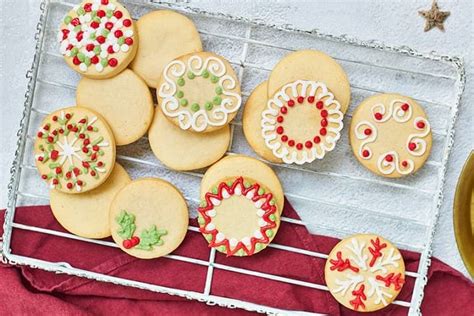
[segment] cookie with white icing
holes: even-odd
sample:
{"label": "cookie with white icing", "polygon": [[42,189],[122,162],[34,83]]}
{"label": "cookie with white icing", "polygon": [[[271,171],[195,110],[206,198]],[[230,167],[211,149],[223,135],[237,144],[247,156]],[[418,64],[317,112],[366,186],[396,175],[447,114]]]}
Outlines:
{"label": "cookie with white icing", "polygon": [[130,177],[122,166],[116,163],[111,174],[103,184],[97,188],[83,194],[68,194],[55,190],[50,190],[50,201],[52,213],[58,222],[68,231],[76,235],[88,238],[94,238],[99,239],[111,236],[110,230],[109,217],[109,207],[116,193],[131,181]]}
{"label": "cookie with white icing", "polygon": [[325,280],[330,292],[339,303],[350,309],[360,312],[368,312],[380,310],[394,301],[405,283],[405,267],[403,259],[397,248],[380,236],[368,234],[361,234],[349,237],[339,242],[333,249],[329,255],[325,267]]}
{"label": "cookie with white icing", "polygon": [[210,132],[221,128],[229,123],[237,114],[242,102],[240,84],[230,63],[222,57],[210,52],[201,52],[182,56],[172,61],[165,66],[156,91],[159,105],[165,116],[182,129],[194,132]]}
{"label": "cookie with white icing", "polygon": [[103,80],[97,80],[86,78],[82,78],[78,85],[76,92],[76,102],[78,106],[91,109],[102,115],[107,121],[114,134],[115,140],[117,145],[126,145],[134,142],[146,134],[151,124],[153,117],[154,108],[152,96],[147,86],[142,79],[131,70],[126,69],[115,77]]}
{"label": "cookie with white icing", "polygon": [[158,159],[169,168],[182,171],[199,169],[209,166],[221,158],[225,153],[229,146],[231,138],[230,126],[227,125],[220,129],[213,132],[205,133],[195,133],[183,130],[168,120],[161,111],[157,106],[153,122],[148,133],[148,137],[151,149]]}
{"label": "cookie with white icing", "polygon": [[113,77],[127,67],[135,56],[137,49],[137,38],[133,21],[128,12],[121,4],[114,0],[85,0],[70,11],[62,20],[58,37],[60,44],[60,52],[69,66],[82,75],[90,78],[101,79]]}
{"label": "cookie with white icing", "polygon": [[396,94],[379,94],[365,99],[353,113],[350,130],[350,141],[354,154],[359,162],[369,170],[384,177],[397,178],[411,174],[421,168],[429,156],[432,145],[432,134],[429,121],[422,107],[411,98]]}
{"label": "cookie with white icing", "polygon": [[158,87],[158,82],[165,66],[174,59],[186,54],[202,51],[202,46],[199,34],[195,26],[191,20],[185,16],[176,12],[168,10],[157,10],[146,14],[139,18],[136,23],[136,27],[139,37],[138,50],[135,58],[131,64],[131,69],[143,78],[149,87],[154,88]]}
{"label": "cookie with white icing", "polygon": [[144,178],[134,181],[122,188],[115,196],[110,206],[110,227],[112,236],[117,245],[125,252],[137,258],[150,259],[167,255],[177,248],[181,243],[186,235],[189,219],[188,208],[184,198],[179,190],[169,182],[156,178]]}
{"label": "cookie with white icing", "polygon": [[115,163],[115,141],[111,130],[101,115],[91,110],[74,106],[58,110],[45,117],[35,137],[34,149],[36,166],[42,178],[48,183],[49,187],[67,193],[81,193],[89,191],[101,185],[108,177],[112,171]]}

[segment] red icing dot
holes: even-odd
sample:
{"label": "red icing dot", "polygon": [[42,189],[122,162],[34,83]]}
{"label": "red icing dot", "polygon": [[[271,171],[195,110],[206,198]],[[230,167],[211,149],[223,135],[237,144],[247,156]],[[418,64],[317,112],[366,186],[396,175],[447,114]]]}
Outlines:
{"label": "red icing dot", "polygon": [[53,184],[56,185],[59,183],[58,179],[53,179]]}
{"label": "red icing dot", "polygon": [[92,126],[88,126],[87,129],[88,131],[92,131],[93,129],[93,127]]}
{"label": "red icing dot", "polygon": [[313,140],[315,144],[316,142],[316,144],[320,143],[321,139],[319,136],[315,136]]}
{"label": "red icing dot", "polygon": [[94,44],[90,43],[86,45],[86,50],[88,51],[92,51],[94,48],[95,47]]}
{"label": "red icing dot", "polygon": [[114,36],[117,38],[119,38],[123,36],[123,32],[121,30],[117,30],[114,32]]}
{"label": "red icing dot", "polygon": [[289,140],[288,143],[289,146],[292,147],[295,145],[295,141],[293,140]]}
{"label": "red icing dot", "polygon": [[58,133],[57,130],[53,130],[55,131],[52,131],[52,133],[55,137]]}
{"label": "red icing dot", "polygon": [[293,107],[295,104],[294,100],[289,100],[288,102],[288,106]]}
{"label": "red icing dot", "polygon": [[104,10],[98,10],[97,12],[97,16],[100,18],[105,17],[106,13]]}
{"label": "red icing dot", "polygon": [[75,175],[76,176],[77,176],[81,173],[80,172],[79,168],[75,167],[73,170],[73,171]]}
{"label": "red icing dot", "polygon": [[388,162],[392,162],[393,160],[393,156],[389,154],[385,156],[385,160]]}
{"label": "red icing dot", "polygon": [[322,118],[323,117],[327,117],[328,115],[328,111],[326,110],[322,110],[321,113]]}
{"label": "red icing dot", "polygon": [[92,170],[91,169],[90,175],[92,176],[96,176],[96,172]]}
{"label": "red icing dot", "polygon": [[369,157],[370,153],[368,150],[363,150],[362,155],[364,157]]}
{"label": "red icing dot", "polygon": [[94,151],[99,151],[99,149],[100,149],[98,145],[95,145],[92,147]]}
{"label": "red icing dot", "polygon": [[73,47],[75,47],[71,44],[69,44],[67,48],[67,50],[72,50]]}
{"label": "red icing dot", "polygon": [[72,124],[68,124],[67,127],[68,130],[72,130],[73,128]]}
{"label": "red icing dot", "polygon": [[49,141],[47,142],[53,143],[54,142],[54,138],[52,136],[48,136],[47,140]]}
{"label": "red icing dot", "polygon": [[67,179],[71,178],[72,174],[70,171],[68,172],[67,172],[65,176],[66,176],[66,180]]}
{"label": "red icing dot", "polygon": [[112,45],[109,45],[107,49],[107,51],[109,54],[113,54],[114,53],[114,49]]}
{"label": "red icing dot", "polygon": [[50,154],[50,158],[53,160],[56,160],[58,158],[59,154],[60,153],[56,150],[52,150]]}
{"label": "red icing dot", "polygon": [[93,64],[97,64],[99,61],[99,60],[98,56],[93,56],[91,59],[91,63]]}
{"label": "red icing dot", "polygon": [[74,56],[73,59],[73,64],[75,65],[79,65],[81,62],[77,56]]}
{"label": "red icing dot", "polygon": [[39,138],[42,138],[43,134],[41,131],[37,133],[37,137]]}
{"label": "red icing dot", "polygon": [[130,27],[132,23],[133,22],[129,19],[125,19],[123,22],[123,25],[126,27]]}
{"label": "red icing dot", "polygon": [[59,133],[62,134],[64,133],[64,131],[61,127],[61,129],[59,129]]}
{"label": "red icing dot", "polygon": [[82,41],[83,37],[83,31],[79,31],[76,36],[77,41],[80,41],[78,42]]}
{"label": "red icing dot", "polygon": [[49,126],[48,125],[44,125],[43,129],[45,130],[49,130]]}
{"label": "red icing dot", "polygon": [[401,163],[403,167],[407,167],[408,166],[408,162],[406,161],[402,161],[402,163]]}
{"label": "red icing dot", "polygon": [[38,161],[40,161],[40,162],[44,160],[44,159],[41,155],[39,158],[38,156]]}
{"label": "red icing dot", "polygon": [[79,180],[78,179],[77,183],[80,187],[81,186],[83,185],[83,181]]}
{"label": "red icing dot", "polygon": [[66,119],[70,120],[69,119],[71,118],[71,114],[70,113],[66,113],[65,115]]}
{"label": "red icing dot", "polygon": [[82,165],[84,168],[89,168],[90,166],[90,164],[88,162],[84,161],[83,160]]}
{"label": "red icing dot", "polygon": [[97,153],[93,153],[90,158],[91,158],[91,160],[95,161],[97,157]]}
{"label": "red icing dot", "polygon": [[86,3],[85,5],[84,3],[84,8],[85,12],[91,12],[92,3]]}
{"label": "red icing dot", "polygon": [[62,31],[63,35],[62,39],[65,40],[67,38],[70,31],[66,29],[63,29]]}
{"label": "red icing dot", "polygon": [[92,28],[96,29],[101,25],[96,21],[92,21],[90,25]]}
{"label": "red icing dot", "polygon": [[80,24],[79,18],[75,17],[77,18],[75,18],[71,20],[71,24],[74,26],[76,26]]}
{"label": "red icing dot", "polygon": [[109,4],[109,0],[101,0],[101,4],[104,5],[105,5]]}
{"label": "red icing dot", "polygon": [[90,152],[89,151],[87,147],[83,147],[82,150],[82,152],[86,153]]}
{"label": "red icing dot", "polygon": [[122,244],[125,249],[129,249],[133,247],[132,242],[133,241],[126,239],[128,240],[124,240]]}
{"label": "red icing dot", "polygon": [[130,47],[133,43],[133,39],[129,37],[124,40],[125,44],[129,45]]}
{"label": "red icing dot", "polygon": [[133,236],[131,239],[132,243],[134,246],[139,244],[140,242],[140,238],[137,236]]}
{"label": "red icing dot", "polygon": [[321,126],[323,127],[327,127],[328,126],[328,122],[327,119],[322,119],[321,122]]}
{"label": "red icing dot", "polygon": [[73,188],[73,184],[69,182],[68,184],[67,182],[67,187],[68,189],[72,189]]}
{"label": "red icing dot", "polygon": [[327,132],[326,128],[321,128],[320,131],[320,135],[324,136],[328,133]]}
{"label": "red icing dot", "polygon": [[46,180],[47,179],[47,175],[42,175],[42,177],[41,175],[42,179]]}
{"label": "red icing dot", "polygon": [[315,97],[313,96],[309,96],[308,98],[308,102],[311,103],[313,103],[315,99]]}
{"label": "red icing dot", "polygon": [[306,141],[305,143],[305,147],[309,149],[312,148],[313,145],[311,141]]}
{"label": "red icing dot", "polygon": [[302,143],[298,143],[296,146],[296,147],[298,150],[302,150],[303,148],[303,144]]}
{"label": "red icing dot", "polygon": [[381,120],[383,118],[382,114],[377,112],[377,113],[374,114],[375,119],[377,120]]}
{"label": "red icing dot", "polygon": [[372,130],[369,128],[368,128],[364,130],[364,134],[367,135],[367,136],[372,134]]}
{"label": "red icing dot", "polygon": [[278,116],[277,118],[277,122],[280,123],[282,123],[284,120],[283,116]]}
{"label": "red icing dot", "polygon": [[284,130],[285,129],[281,126],[279,126],[278,128],[277,126],[276,132],[279,134],[283,134]]}
{"label": "red icing dot", "polygon": [[319,109],[322,109],[324,105],[323,101],[319,101],[316,103],[316,107]]}
{"label": "red icing dot", "polygon": [[408,146],[411,151],[415,150],[416,148],[417,147],[415,143],[411,142],[410,142]]}
{"label": "red icing dot", "polygon": [[117,10],[118,11],[115,11],[113,15],[118,19],[122,18],[123,14],[121,11]]}
{"label": "red icing dot", "polygon": [[85,139],[83,143],[85,147],[86,146],[90,144],[90,140],[89,139]]}
{"label": "red icing dot", "polygon": [[58,118],[55,114],[52,118],[53,121],[57,121],[58,119]]}
{"label": "red icing dot", "polygon": [[61,174],[62,172],[62,168],[61,167],[57,167],[55,170],[56,174]]}
{"label": "red icing dot", "polygon": [[105,27],[106,29],[110,31],[113,27],[113,23],[111,22],[106,22]]}
{"label": "red icing dot", "polygon": [[297,99],[298,103],[300,103],[300,104],[304,102],[304,97],[303,96],[299,96]]}
{"label": "red icing dot", "polygon": [[105,43],[105,39],[106,40],[104,36],[101,35],[101,36],[96,37],[96,41],[101,44]]}
{"label": "red icing dot", "polygon": [[416,124],[416,125],[419,129],[423,129],[425,127],[425,123],[422,121],[418,121]]}
{"label": "red icing dot", "polygon": [[96,164],[100,167],[102,167],[103,166],[103,162],[100,161]]}
{"label": "red icing dot", "polygon": [[109,58],[108,64],[112,67],[113,67],[117,66],[118,62],[117,59],[113,58],[111,58],[110,60]]}
{"label": "red icing dot", "polygon": [[283,106],[280,111],[281,111],[282,114],[286,114],[288,110],[285,106]]}
{"label": "red icing dot", "polygon": [[288,136],[286,135],[285,135],[281,136],[282,143],[283,142],[289,141],[288,140]]}
{"label": "red icing dot", "polygon": [[409,109],[409,105],[406,103],[404,103],[401,107],[401,108],[403,111],[407,111]]}

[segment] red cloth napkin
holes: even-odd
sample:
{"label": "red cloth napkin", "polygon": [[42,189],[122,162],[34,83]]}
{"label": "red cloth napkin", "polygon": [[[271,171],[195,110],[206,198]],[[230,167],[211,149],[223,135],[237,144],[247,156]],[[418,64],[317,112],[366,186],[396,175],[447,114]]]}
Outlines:
{"label": "red cloth napkin", "polygon": [[[33,268],[1,265],[0,315],[12,315],[36,313],[60,315],[105,314],[121,313],[134,314],[170,314],[174,315],[205,314],[211,315],[246,314],[243,310],[212,306],[178,297],[61,274],[56,274]],[[165,258],[150,260],[136,259],[115,248],[18,229],[14,229],[12,237],[12,253],[55,262],[68,262],[74,267],[134,280],[181,289],[200,292],[204,291],[207,267]],[[309,311],[334,315],[347,315],[358,314],[339,305],[328,292],[218,269],[214,269],[211,294],[243,300],[283,309]],[[474,315],[474,285],[457,271],[433,258],[422,308],[425,315]],[[259,271],[318,284],[324,284],[324,268],[325,260],[271,248],[251,258],[228,258],[217,252],[215,262],[231,266]],[[328,254],[338,240],[333,238],[311,235],[304,226],[284,223],[273,242]],[[54,219],[48,206],[16,208],[15,222],[60,231],[65,231]],[[189,231],[186,238],[175,254],[208,261],[209,250],[200,233]],[[407,271],[417,271],[419,254],[403,251]],[[408,308],[391,305],[374,315],[406,315]],[[407,277],[407,282],[397,299],[407,301],[411,300],[414,278]],[[288,217],[299,218],[288,201],[283,214]],[[195,221],[191,221],[191,225],[196,225]]]}

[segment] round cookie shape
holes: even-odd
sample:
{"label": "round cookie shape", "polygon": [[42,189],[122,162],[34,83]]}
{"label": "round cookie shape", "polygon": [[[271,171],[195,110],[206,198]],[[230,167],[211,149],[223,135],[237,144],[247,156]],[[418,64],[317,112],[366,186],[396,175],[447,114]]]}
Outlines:
{"label": "round cookie shape", "polygon": [[154,108],[152,96],[147,86],[141,78],[129,69],[125,70],[113,78],[102,80],[95,80],[87,78],[82,78],[78,85],[76,92],[76,102],[78,106],[87,108],[95,111],[102,115],[107,121],[114,134],[115,140],[117,145],[126,145],[134,142],[144,135],[145,135],[152,121]]}
{"label": "round cookie shape", "polygon": [[164,114],[175,124],[184,130],[189,130],[195,132],[210,132],[221,128],[229,123],[235,116],[242,103],[240,84],[231,65],[222,57],[210,52],[200,52],[179,57],[171,62],[165,67],[157,88],[157,97],[159,105]]}
{"label": "round cookie shape", "polygon": [[280,215],[272,192],[253,180],[241,177],[220,180],[210,191],[205,193],[205,199],[201,204],[198,210],[198,221],[201,232],[209,243],[209,246],[229,256],[250,256],[266,248],[275,236],[279,226]]}
{"label": "round cookie shape", "polygon": [[350,141],[354,154],[360,163],[371,171],[384,177],[397,178],[414,173],[424,164],[430,154],[432,143],[432,134],[430,125],[422,108],[415,101],[408,97],[396,94],[380,94],[365,99],[353,113],[350,130]]}
{"label": "round cookie shape", "polygon": [[272,98],[274,94],[282,88],[285,84],[299,80],[307,80],[319,82],[323,82],[334,95],[335,99],[338,100],[341,106],[341,112],[345,114],[350,102],[350,85],[346,74],[343,69],[333,58],[322,52],[314,50],[299,50],[289,54],[279,61],[277,65],[273,68],[268,80],[268,98]]}
{"label": "round cookie shape", "polygon": [[55,189],[67,193],[81,193],[89,191],[99,186],[108,178],[114,167],[116,151],[114,137],[108,125],[100,115],[91,110],[77,107],[71,107],[58,110],[47,116],[43,121],[36,135],[34,147],[36,166],[41,176],[49,185],[51,189]]}
{"label": "round cookie shape", "polygon": [[60,43],[60,52],[69,66],[82,75],[90,78],[101,79],[113,77],[127,67],[134,57],[137,50],[137,38],[133,22],[127,10],[115,0],[86,0],[74,7],[64,18],[61,24],[58,39]]}
{"label": "round cookie shape", "polygon": [[134,181],[124,187],[117,193],[110,206],[110,225],[112,237],[118,246],[127,253],[137,258],[148,259],[156,258],[169,254],[179,246],[186,235],[189,219],[187,204],[178,189],[168,182],[157,178],[143,178]]}
{"label": "round cookie shape", "polygon": [[194,133],[183,130],[168,120],[164,115],[159,108],[156,108],[154,119],[149,131],[148,136],[151,148],[156,157],[164,164],[171,169],[185,171],[198,169],[206,167],[212,164],[221,158],[225,153],[229,147],[231,136],[230,127],[227,125],[220,129],[213,132],[205,133]]}
{"label": "round cookie shape", "polygon": [[136,26],[139,36],[139,42],[137,54],[131,65],[132,70],[143,78],[149,87],[156,88],[164,68],[168,63],[182,55],[202,51],[202,44],[198,33],[195,26],[191,20],[185,16],[170,10],[157,10],[144,15],[136,22]]}
{"label": "round cookie shape", "polygon": [[383,308],[395,300],[405,282],[405,267],[403,259],[398,249],[382,237],[370,234],[359,234],[347,238],[339,242],[333,249],[329,255],[325,267],[325,280],[330,292],[339,303],[350,309],[361,312],[369,312],[378,310]]}
{"label": "round cookie shape", "polygon": [[87,238],[102,239],[110,236],[109,211],[110,204],[117,192],[131,181],[130,177],[122,166],[116,163],[111,174],[101,186],[84,194],[68,194],[55,190],[50,190],[50,201],[52,213],[58,222],[68,231],[76,235]]}
{"label": "round cookie shape", "polygon": [[253,90],[246,103],[243,110],[243,115],[242,122],[244,135],[247,141],[255,152],[262,157],[267,160],[274,163],[280,163],[283,161],[279,158],[275,157],[271,149],[266,146],[264,138],[262,137],[261,118],[261,113],[266,109],[267,103],[267,81],[264,81]]}
{"label": "round cookie shape", "polygon": [[272,150],[274,156],[289,164],[293,163],[300,164],[309,163],[317,159],[322,159],[326,153],[334,149],[343,127],[343,114],[339,103],[328,89],[324,83],[305,80],[298,80],[284,86],[268,101],[266,109],[261,113],[261,134],[267,147]]}
{"label": "round cookie shape", "polygon": [[210,167],[205,173],[201,182],[200,193],[200,200],[204,202],[206,193],[212,190],[216,183],[221,181],[224,179],[241,177],[251,179],[258,183],[272,193],[276,203],[280,215],[281,214],[284,206],[284,196],[282,187],[279,179],[272,169],[264,163],[254,158],[241,155],[234,155],[225,157]]}

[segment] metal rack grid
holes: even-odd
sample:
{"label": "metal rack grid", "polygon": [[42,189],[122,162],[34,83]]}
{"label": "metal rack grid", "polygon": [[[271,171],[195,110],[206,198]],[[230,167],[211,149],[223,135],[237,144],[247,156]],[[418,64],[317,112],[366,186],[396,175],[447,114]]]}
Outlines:
{"label": "metal rack grid", "polygon": [[[365,175],[320,170],[309,167],[286,166],[271,164],[276,168],[283,168],[290,172],[303,172],[314,176],[349,180],[364,183],[384,186],[389,188],[413,191],[417,194],[431,196],[433,205],[425,218],[411,218],[410,222],[424,228],[424,239],[419,246],[401,241],[395,242],[399,247],[419,251],[421,256],[418,272],[407,272],[407,276],[417,278],[411,301],[395,301],[394,304],[407,307],[410,314],[419,313],[431,252],[431,243],[442,199],[442,192],[447,161],[454,137],[454,124],[461,95],[464,88],[464,70],[462,61],[457,58],[432,54],[422,54],[405,47],[399,48],[386,46],[375,42],[361,42],[353,39],[314,32],[304,32],[287,27],[278,27],[261,24],[239,18],[204,12],[176,4],[158,4],[136,0],[130,2],[132,16],[137,19],[138,13],[160,8],[171,8],[182,12],[196,19],[206,19],[217,24],[221,21],[238,23],[242,28],[241,35],[211,31],[199,28],[200,33],[205,43],[210,38],[235,41],[241,44],[241,50],[233,58],[223,53],[237,70],[240,81],[246,80],[245,74],[254,71],[268,72],[271,67],[247,60],[250,48],[260,47],[288,52],[296,48],[258,39],[254,32],[261,32],[267,29],[276,32],[285,32],[289,34],[311,36],[315,40],[329,41],[353,47],[385,52],[434,62],[448,64],[451,70],[439,66],[438,73],[419,71],[350,58],[334,56],[340,62],[402,72],[415,76],[426,76],[453,81],[453,96],[449,104],[424,97],[414,99],[426,106],[443,107],[448,108],[449,118],[445,128],[433,128],[434,136],[444,140],[441,160],[431,159],[426,164],[437,170],[437,178],[434,188],[425,188],[415,181],[414,184],[387,180],[379,178],[369,178]],[[48,62],[44,60],[52,57],[62,61],[62,56],[47,49],[46,33],[50,31],[47,23],[52,20],[51,14],[52,6],[65,12],[74,5],[68,2],[51,0],[41,3],[42,15],[38,24],[36,38],[37,42],[35,58],[31,70],[26,74],[30,81],[26,94],[24,116],[21,122],[16,159],[11,170],[12,178],[9,188],[9,203],[5,220],[2,253],[9,263],[24,264],[43,269],[175,295],[219,305],[271,313],[285,312],[270,306],[263,306],[230,298],[220,297],[211,294],[212,277],[214,269],[220,269],[245,274],[325,291],[327,286],[215,263],[215,250],[211,249],[208,261],[170,254],[166,258],[207,266],[206,282],[202,292],[192,292],[110,276],[76,268],[65,262],[50,262],[13,254],[10,247],[12,229],[26,230],[113,247],[117,247],[114,243],[101,240],[92,240],[62,232],[13,222],[16,207],[22,198],[49,200],[47,195],[29,191],[21,188],[22,182],[26,182],[28,170],[36,169],[25,154],[28,149],[27,144],[32,139],[28,134],[29,127],[34,125],[34,115],[43,116],[49,114],[48,110],[34,105],[36,92],[43,90],[42,85],[74,91],[76,87],[69,80],[56,81],[39,76],[39,69]],[[333,201],[287,192],[286,194],[290,201],[304,201],[307,206],[326,205],[347,209],[354,213],[364,213],[378,217],[386,216],[389,220],[402,221],[407,219],[395,213],[383,212],[369,208],[364,208],[339,201]],[[120,162],[152,168],[164,168],[159,162],[127,154],[117,154]],[[273,243],[269,247],[323,259],[328,258],[325,254]],[[385,91],[362,84],[351,84],[352,89],[372,93]],[[289,225],[307,225],[302,221],[285,217],[281,220]],[[232,125],[232,139],[237,138],[235,130],[242,127],[237,119]],[[343,229],[336,232],[332,227],[328,231],[339,237],[350,232]],[[183,174],[199,179],[203,172],[183,172]],[[189,194],[186,198],[190,205],[195,205],[199,201]],[[241,151],[235,149],[234,144],[230,144],[228,154]],[[189,231],[198,232],[196,227],[190,226]],[[242,94],[248,97],[250,89]],[[323,229],[325,225],[317,225]]]}

